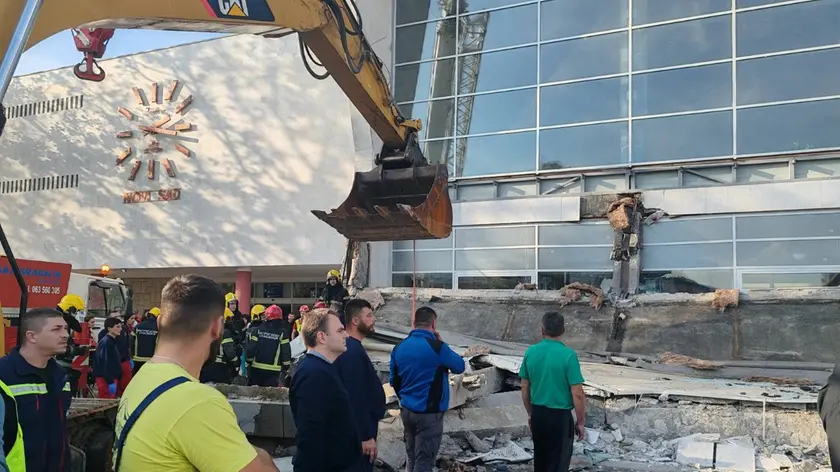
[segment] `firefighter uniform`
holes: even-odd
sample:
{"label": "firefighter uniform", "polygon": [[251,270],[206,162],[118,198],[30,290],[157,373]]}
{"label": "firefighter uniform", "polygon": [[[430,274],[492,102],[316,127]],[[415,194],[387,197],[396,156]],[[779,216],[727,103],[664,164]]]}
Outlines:
{"label": "firefighter uniform", "polygon": [[77,313],[85,311],[85,305],[83,300],[80,296],[73,294],[69,294],[62,297],[56,308],[61,312],[68,327],[68,334],[67,347],[65,353],[61,355],[57,355],[55,359],[64,370],[67,375],[70,382],[72,396],[76,396],[78,389],[81,372],[73,368],[72,364],[76,356],[87,354],[89,351],[89,346],[76,346],[74,339],[74,332],[81,332],[81,325],[75,317]]}
{"label": "firefighter uniform", "polygon": [[148,317],[136,325],[131,334],[132,339],[131,343],[132,359],[134,363],[132,374],[136,375],[142,365],[153,357],[157,343],[158,335],[157,316],[152,309]]}
{"label": "firefighter uniform", "polygon": [[[222,335],[222,339],[215,360],[204,365],[200,374],[200,382],[205,383],[210,382],[224,384],[232,384],[234,378],[237,370],[239,361],[232,331],[226,327]],[[226,320],[232,317],[232,312],[226,308],[225,313]]]}
{"label": "firefighter uniform", "polygon": [[268,387],[279,387],[291,364],[291,350],[288,334],[288,324],[283,318],[282,310],[275,305],[271,305],[265,312],[266,320],[250,335],[246,356],[250,364],[249,371],[249,385],[254,385]]}
{"label": "firefighter uniform", "polygon": [[[37,471],[70,472],[71,459],[66,419],[71,399],[70,385],[64,370],[55,360],[51,359],[45,369],[38,369],[28,363],[19,352],[19,348],[15,348],[6,356],[0,359],[0,380],[6,387],[2,391],[6,414],[4,425],[4,450],[13,455],[13,460],[6,459],[11,470],[24,470],[14,468],[25,464],[25,470]],[[21,435],[23,439],[24,460],[20,458],[19,452]],[[11,438],[15,438],[15,442],[11,443]]]}
{"label": "firefighter uniform", "polygon": [[[12,412],[6,411],[4,421],[4,439],[3,444],[4,454],[9,472],[26,472],[26,465],[23,436],[21,427],[15,416],[11,416]],[[16,401],[13,392],[4,382],[0,381],[0,391],[5,404],[9,403],[15,406],[14,412],[17,411]],[[15,434],[13,439],[6,435],[5,431],[14,429]]]}

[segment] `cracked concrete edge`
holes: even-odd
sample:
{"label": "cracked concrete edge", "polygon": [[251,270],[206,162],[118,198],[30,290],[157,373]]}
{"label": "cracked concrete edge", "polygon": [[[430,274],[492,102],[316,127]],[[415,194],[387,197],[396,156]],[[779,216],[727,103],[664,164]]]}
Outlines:
{"label": "cracked concrete edge", "polygon": [[[525,303],[562,302],[566,303],[566,299],[557,291],[543,291],[483,290],[448,289],[437,289],[417,288],[418,300],[422,303],[434,297],[439,298],[441,302],[456,301],[491,302],[496,301]],[[799,289],[748,291],[741,291],[739,303],[767,304],[772,303],[833,303],[840,302],[840,288],[825,288],[823,289]],[[622,307],[683,304],[711,305],[714,298],[714,293],[700,294],[677,293],[679,294],[640,294],[629,300],[618,303],[617,307]],[[377,289],[386,300],[391,299],[412,299],[412,288],[387,287]],[[585,299],[571,304],[589,305]]]}

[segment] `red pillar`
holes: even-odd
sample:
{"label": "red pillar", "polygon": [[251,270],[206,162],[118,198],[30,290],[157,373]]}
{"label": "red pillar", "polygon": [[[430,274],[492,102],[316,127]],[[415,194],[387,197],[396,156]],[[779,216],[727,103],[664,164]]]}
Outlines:
{"label": "red pillar", "polygon": [[250,269],[241,269],[236,272],[235,279],[235,294],[239,302],[239,310],[246,315],[250,313],[251,277],[251,273]]}

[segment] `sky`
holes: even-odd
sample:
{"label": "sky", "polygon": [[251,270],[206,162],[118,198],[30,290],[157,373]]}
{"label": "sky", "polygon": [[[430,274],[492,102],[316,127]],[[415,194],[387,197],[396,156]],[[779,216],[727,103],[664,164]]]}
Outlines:
{"label": "sky", "polygon": [[[184,44],[219,37],[217,33],[202,33],[159,31],[154,30],[117,30],[114,36],[110,41],[103,60],[114,57]],[[71,32],[67,30],[43,41],[25,52],[22,56],[14,75],[22,75],[75,65],[82,60],[83,55],[76,50]]]}

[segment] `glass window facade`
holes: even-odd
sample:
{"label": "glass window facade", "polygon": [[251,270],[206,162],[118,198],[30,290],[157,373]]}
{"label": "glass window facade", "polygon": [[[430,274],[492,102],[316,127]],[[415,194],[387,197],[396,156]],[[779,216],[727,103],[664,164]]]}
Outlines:
{"label": "glass window facade", "polygon": [[[661,220],[643,228],[641,292],[704,293],[720,288],[740,288],[749,289],[840,286],[840,212],[793,213],[726,215]],[[392,285],[399,287],[411,287],[413,269],[416,269],[418,287],[449,288],[513,289],[517,283],[537,283],[540,290],[554,290],[573,282],[590,283],[609,291],[613,267],[610,255],[615,235],[606,221],[593,222],[487,227],[459,227],[445,240],[417,241],[417,253],[413,255],[411,242],[394,242],[392,265]]]}
{"label": "glass window facade", "polygon": [[447,162],[454,177],[514,174],[556,169],[586,168],[774,154],[840,148],[840,135],[833,126],[840,118],[840,82],[834,79],[840,72],[840,31],[835,20],[840,17],[840,0],[775,1],[771,0],[540,0],[445,0],[438,2],[396,1],[394,93],[403,115],[423,119],[422,146],[431,162]]}

